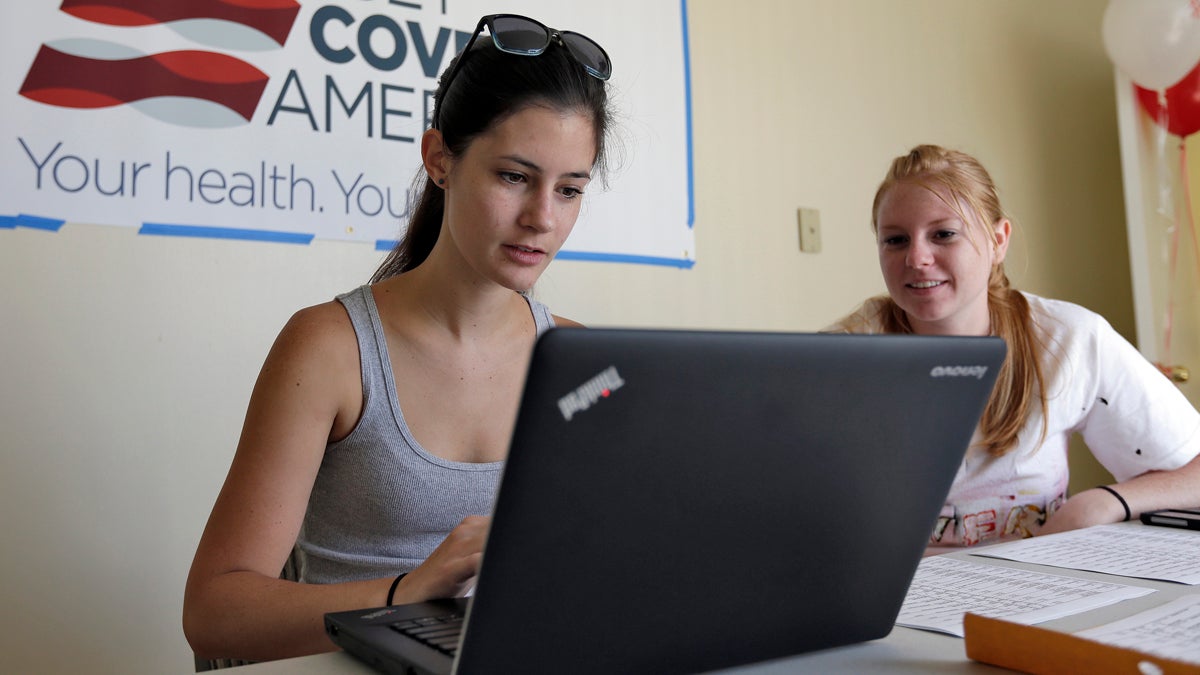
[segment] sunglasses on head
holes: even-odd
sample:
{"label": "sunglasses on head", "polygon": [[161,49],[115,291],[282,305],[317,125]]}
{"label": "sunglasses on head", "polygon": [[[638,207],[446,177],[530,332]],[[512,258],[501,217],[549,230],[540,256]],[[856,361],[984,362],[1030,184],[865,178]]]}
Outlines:
{"label": "sunglasses on head", "polygon": [[[507,53],[526,56],[536,56],[542,54],[553,40],[565,48],[575,61],[581,65],[588,74],[600,80],[608,80],[611,75],[611,61],[602,47],[590,38],[578,33],[553,29],[531,18],[513,14],[496,14],[482,17],[448,75],[442,81],[441,88],[444,96],[475,41],[486,26],[497,49]],[[440,102],[432,126],[439,129]]]}

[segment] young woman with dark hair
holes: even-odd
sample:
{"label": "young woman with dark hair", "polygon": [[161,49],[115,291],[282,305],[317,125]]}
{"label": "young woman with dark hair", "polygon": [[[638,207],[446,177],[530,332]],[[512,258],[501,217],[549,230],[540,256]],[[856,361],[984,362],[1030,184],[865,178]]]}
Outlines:
{"label": "young woman with dark hair", "polygon": [[552,30],[525,16],[499,15],[482,18],[472,40],[442,76],[435,98],[434,125],[421,136],[422,184],[407,232],[373,277],[372,282],[328,302],[296,312],[270,350],[253,392],[236,455],[200,542],[187,583],[183,615],[186,635],[198,657],[265,660],[333,650],[321,627],[326,612],[460,595],[473,583],[531,349],[537,335],[553,326],[578,325],[553,315],[527,293],[561,247],[576,222],[585,189],[602,168],[610,116],[606,86],[611,67],[603,48],[580,34]]}

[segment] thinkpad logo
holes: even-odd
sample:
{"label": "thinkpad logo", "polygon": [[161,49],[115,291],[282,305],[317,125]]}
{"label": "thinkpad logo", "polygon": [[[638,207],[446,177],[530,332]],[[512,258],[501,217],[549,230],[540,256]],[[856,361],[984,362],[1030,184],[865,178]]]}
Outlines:
{"label": "thinkpad logo", "polygon": [[565,420],[570,421],[575,414],[586,410],[603,398],[607,398],[615,391],[621,388],[625,383],[614,366],[610,366],[558,401],[558,407]]}
{"label": "thinkpad logo", "polygon": [[978,379],[982,379],[988,371],[988,367],[981,365],[956,365],[952,366],[935,366],[930,372],[930,376],[935,378],[946,377],[975,377]]}

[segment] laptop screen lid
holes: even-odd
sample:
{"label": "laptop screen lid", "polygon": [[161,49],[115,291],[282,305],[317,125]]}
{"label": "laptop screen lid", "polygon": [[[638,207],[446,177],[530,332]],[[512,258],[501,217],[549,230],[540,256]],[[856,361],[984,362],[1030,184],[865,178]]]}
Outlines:
{"label": "laptop screen lid", "polygon": [[455,671],[462,673],[552,670],[577,673],[698,672],[879,638],[888,635],[1003,359],[1005,347],[999,338],[717,332],[626,329],[555,329],[536,344]]}
{"label": "laptop screen lid", "polygon": [[[1004,356],[1004,343],[996,338],[581,329],[555,329],[535,345],[474,598],[326,614],[330,638],[377,669],[399,673],[572,672],[670,673],[706,671],[879,638],[889,633]],[[399,622],[466,610],[469,616],[456,661],[392,630]]]}

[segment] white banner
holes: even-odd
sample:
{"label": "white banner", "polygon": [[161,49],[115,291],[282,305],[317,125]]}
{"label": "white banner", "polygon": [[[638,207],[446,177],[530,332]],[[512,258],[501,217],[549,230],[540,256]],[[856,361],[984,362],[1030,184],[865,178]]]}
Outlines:
{"label": "white banner", "polygon": [[[439,73],[469,37],[480,16],[497,11],[493,3],[476,0],[92,0],[11,3],[3,10],[3,82],[0,228],[33,227],[54,230],[66,222],[130,226],[147,235],[219,237],[305,244],[316,238],[361,241],[382,249],[391,248],[406,220],[407,193],[420,166],[419,145]],[[617,114],[614,156],[620,159],[607,190],[589,189],[579,222],[559,258],[692,267],[694,255],[689,75],[687,57],[686,0],[608,0],[601,5],[547,0],[511,0],[503,11],[528,15],[552,27],[584,33],[602,45],[613,59],[612,98]]]}

